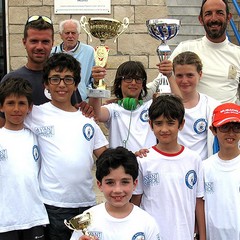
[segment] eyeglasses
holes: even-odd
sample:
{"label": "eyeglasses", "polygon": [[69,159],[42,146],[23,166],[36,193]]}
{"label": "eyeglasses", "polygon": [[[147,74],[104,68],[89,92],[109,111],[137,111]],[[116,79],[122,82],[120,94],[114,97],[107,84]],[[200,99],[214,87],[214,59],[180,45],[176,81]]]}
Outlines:
{"label": "eyeglasses", "polygon": [[59,85],[62,80],[63,80],[63,82],[67,85],[71,85],[75,83],[74,78],[70,76],[66,76],[61,78],[62,77],[54,76],[53,77],[49,77],[48,79],[50,84],[55,85]]}
{"label": "eyeglasses", "polygon": [[220,132],[225,133],[229,132],[231,128],[233,132],[236,133],[240,133],[240,123],[232,123],[230,124],[225,124],[219,127],[218,128]]}
{"label": "eyeglasses", "polygon": [[26,25],[32,22],[36,21],[40,19],[42,19],[46,22],[52,25],[53,25],[53,23],[51,19],[49,17],[45,16],[33,15],[35,16],[30,16],[27,21],[26,24]]}
{"label": "eyeglasses", "polygon": [[139,84],[144,83],[142,82],[146,79],[139,77],[133,77],[123,76],[122,79],[124,82],[129,83],[131,83],[134,79],[136,83]]}

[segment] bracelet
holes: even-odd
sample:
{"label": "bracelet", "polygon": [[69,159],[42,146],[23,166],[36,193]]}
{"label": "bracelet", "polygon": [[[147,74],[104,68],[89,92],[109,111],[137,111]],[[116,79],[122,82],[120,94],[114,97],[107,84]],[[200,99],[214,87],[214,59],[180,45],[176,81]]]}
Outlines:
{"label": "bracelet", "polygon": [[194,240],[199,240],[200,238],[199,234],[198,233],[194,233]]}

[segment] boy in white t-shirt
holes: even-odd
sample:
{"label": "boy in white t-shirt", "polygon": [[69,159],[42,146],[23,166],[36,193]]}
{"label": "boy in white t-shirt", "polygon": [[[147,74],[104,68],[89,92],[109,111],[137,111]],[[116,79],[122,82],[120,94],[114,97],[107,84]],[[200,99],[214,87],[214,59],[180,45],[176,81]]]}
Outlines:
{"label": "boy in white t-shirt", "polygon": [[205,201],[205,211],[207,235],[207,240],[212,240],[216,239],[221,240],[236,239],[240,239],[240,152],[239,148],[240,132],[240,106],[232,103],[226,103],[219,106],[214,110],[212,124],[210,128],[212,132],[218,139],[220,148],[219,152],[213,155],[203,162],[205,189],[205,193],[204,197]]}
{"label": "boy in white t-shirt", "polygon": [[181,99],[172,95],[163,95],[156,98],[151,105],[149,109],[149,113],[150,125],[158,141],[157,145],[150,148],[147,157],[139,158],[139,171],[138,184],[133,194],[132,202],[145,210],[154,217],[159,227],[160,234],[160,238],[164,240],[181,240],[185,239],[189,240],[194,239],[195,219],[198,227],[200,240],[205,240],[204,202],[203,201],[204,190],[202,166],[202,160],[198,154],[178,143],[178,132],[181,131],[184,125],[184,114],[185,110]]}
{"label": "boy in white t-shirt", "polygon": [[90,224],[87,228],[87,232],[89,236],[83,235],[81,231],[74,231],[71,240],[79,240],[79,236],[81,240],[90,240],[94,239],[103,240],[135,239],[154,240],[160,240],[158,227],[154,219],[146,212],[129,202],[130,198],[132,197],[132,193],[137,184],[138,168],[138,163],[134,154],[130,151],[122,147],[118,147],[115,149],[108,149],[96,160],[96,172],[97,184],[99,188],[103,193],[106,199],[106,202],[98,205],[89,209],[84,213],[90,213],[91,219]]}
{"label": "boy in white t-shirt", "polygon": [[80,64],[75,58],[68,54],[62,53],[57,53],[48,59],[43,69],[43,82],[45,87],[51,94],[51,101],[39,106],[34,105],[32,111],[25,120],[25,124],[37,135],[42,157],[42,164],[39,176],[40,187],[43,198],[49,217],[50,223],[46,228],[46,235],[49,240],[63,240],[71,238],[71,232],[64,224],[64,219],[69,219],[91,207],[96,204],[96,197],[93,188],[93,181],[92,170],[94,162],[93,153],[97,158],[105,150],[108,143],[100,128],[93,119],[87,118],[77,109],[71,104],[71,97],[73,93],[77,88],[80,81],[80,75],[81,69]]}
{"label": "boy in white t-shirt", "polygon": [[147,91],[146,85],[147,81],[147,75],[143,63],[136,61],[128,61],[123,63],[118,67],[113,86],[113,93],[120,101],[101,106],[101,99],[97,98],[89,98],[89,104],[93,106],[97,118],[100,122],[104,122],[109,131],[109,147],[115,148],[118,146],[122,146],[134,152],[145,146],[149,147],[156,143],[156,139],[149,126],[148,121],[148,109],[152,101],[151,100],[144,103],[142,99],[146,95]]}
{"label": "boy in white t-shirt", "polygon": [[0,218],[0,240],[33,240],[38,239],[44,240],[44,225],[49,224],[48,216],[44,205],[41,196],[38,179],[38,174],[40,169],[41,161],[38,142],[36,136],[28,129],[24,127],[24,119],[28,115],[32,108],[32,89],[31,84],[27,80],[20,78],[9,78],[0,84],[0,110],[5,116],[5,124],[0,130]]}

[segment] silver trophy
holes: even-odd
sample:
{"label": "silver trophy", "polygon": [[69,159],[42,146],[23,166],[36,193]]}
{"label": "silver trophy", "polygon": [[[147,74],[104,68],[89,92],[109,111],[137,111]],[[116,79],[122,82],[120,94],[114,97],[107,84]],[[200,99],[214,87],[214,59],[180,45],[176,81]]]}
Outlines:
{"label": "silver trophy", "polygon": [[[123,20],[123,23],[115,19],[98,17],[90,18],[87,20],[86,16],[81,16],[80,23],[82,28],[88,35],[92,42],[92,36],[100,40],[100,46],[95,47],[95,62],[97,66],[105,67],[107,63],[109,47],[105,45],[106,40],[114,38],[114,43],[116,40],[128,27],[129,23],[129,20],[126,16]],[[98,86],[93,84],[93,88],[88,90],[88,97],[103,97],[110,98],[110,90],[106,90],[107,86],[102,78],[99,82]]]}
{"label": "silver trophy", "polygon": [[[146,25],[148,30],[148,33],[154,38],[161,41],[161,43],[157,48],[157,52],[160,62],[167,58],[171,53],[170,47],[167,44],[167,40],[168,40],[174,37],[178,34],[180,26],[180,20],[174,19],[151,19],[146,21]],[[162,94],[167,94],[171,93],[171,89],[167,77],[162,74],[159,74],[158,78],[159,80],[159,84],[157,92],[159,92]]]}

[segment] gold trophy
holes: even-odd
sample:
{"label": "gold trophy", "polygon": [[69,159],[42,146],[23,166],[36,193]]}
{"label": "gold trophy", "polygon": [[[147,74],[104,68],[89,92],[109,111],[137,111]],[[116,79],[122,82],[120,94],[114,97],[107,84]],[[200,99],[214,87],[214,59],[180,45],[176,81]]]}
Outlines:
{"label": "gold trophy", "polygon": [[69,221],[65,220],[64,219],[64,224],[70,229],[74,231],[75,230],[81,230],[84,235],[89,236],[90,236],[88,232],[87,228],[91,223],[91,214],[89,212],[85,212],[87,213],[80,214],[70,219]]}
{"label": "gold trophy", "polygon": [[[126,16],[123,20],[123,22],[114,19],[108,18],[104,18],[98,17],[90,18],[87,20],[86,16],[81,16],[80,22],[82,29],[87,33],[92,43],[92,36],[100,40],[100,46],[95,47],[95,62],[97,66],[105,67],[107,63],[108,55],[109,51],[109,47],[105,45],[106,40],[114,38],[114,44],[117,38],[128,28],[129,20]],[[88,96],[97,98],[99,97],[106,98],[110,98],[111,95],[110,90],[106,90],[107,87],[104,79],[100,79],[97,87],[94,83],[92,87],[88,89]]]}

